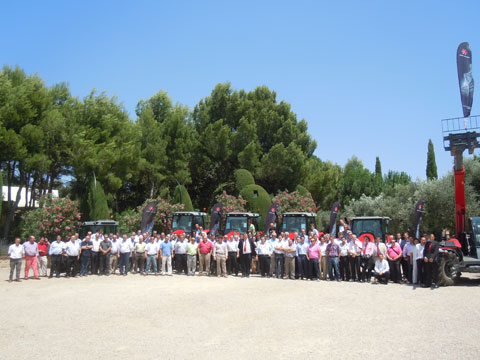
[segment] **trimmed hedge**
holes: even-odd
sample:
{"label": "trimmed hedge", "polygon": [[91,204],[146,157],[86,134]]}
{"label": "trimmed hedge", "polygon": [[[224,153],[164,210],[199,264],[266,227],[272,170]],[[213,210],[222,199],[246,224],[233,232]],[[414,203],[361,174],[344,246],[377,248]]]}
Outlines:
{"label": "trimmed hedge", "polygon": [[175,203],[180,204],[184,204],[184,211],[192,211],[194,210],[192,202],[188,192],[184,185],[177,185],[174,192],[174,197]]}
{"label": "trimmed hedge", "polygon": [[[261,219],[265,219],[272,202],[270,197],[266,190],[262,187],[258,185],[252,184],[246,186],[240,191],[240,195],[247,201],[247,209],[252,212],[259,212],[261,215]],[[264,230],[264,221],[259,220],[259,230]]]}
{"label": "trimmed hedge", "polygon": [[248,170],[242,169],[238,169],[234,172],[236,184],[236,187],[239,192],[244,188],[249,185],[254,185],[255,183],[254,177],[252,175]]}

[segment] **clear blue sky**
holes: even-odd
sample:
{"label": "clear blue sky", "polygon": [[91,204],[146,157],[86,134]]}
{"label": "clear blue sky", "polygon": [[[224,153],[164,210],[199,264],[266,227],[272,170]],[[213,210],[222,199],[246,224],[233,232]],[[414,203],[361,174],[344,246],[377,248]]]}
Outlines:
{"label": "clear blue sky", "polygon": [[308,121],[309,131],[318,143],[315,155],[342,165],[355,154],[373,171],[376,155],[381,157],[383,170],[404,170],[414,177],[425,178],[427,141],[430,137],[434,142],[439,175],[445,174],[452,166],[452,157],[443,150],[440,119],[462,116],[457,78],[455,53],[459,42],[469,41],[473,54],[473,70],[477,85],[472,114],[480,113],[480,41],[480,1],[299,1],[45,1],[2,1],[0,64],[20,65],[28,73],[36,72],[50,85],[63,81],[68,82],[74,96],[84,97],[94,88],[119,97],[133,119],[135,106],[140,99],[146,99],[161,89],[167,91],[174,101],[193,107],[202,98],[208,96],[216,83],[229,81],[235,89],[253,90],[257,85],[266,85],[277,92],[277,99],[289,102],[297,116]]}

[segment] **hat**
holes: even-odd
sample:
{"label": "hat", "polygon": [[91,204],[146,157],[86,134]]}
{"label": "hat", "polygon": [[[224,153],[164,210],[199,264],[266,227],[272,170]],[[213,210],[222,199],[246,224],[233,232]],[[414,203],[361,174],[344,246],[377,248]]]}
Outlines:
{"label": "hat", "polygon": [[324,235],[324,232],[319,232],[318,236],[320,237]]}

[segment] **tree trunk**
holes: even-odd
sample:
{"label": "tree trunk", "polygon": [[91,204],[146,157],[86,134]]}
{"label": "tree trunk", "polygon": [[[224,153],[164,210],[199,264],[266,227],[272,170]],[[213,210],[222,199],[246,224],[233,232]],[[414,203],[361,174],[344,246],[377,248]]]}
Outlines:
{"label": "tree trunk", "polygon": [[56,176],[55,175],[53,171],[50,176],[50,180],[48,193],[50,193],[50,195],[53,191],[54,181]]}
{"label": "tree trunk", "polygon": [[30,181],[30,174],[29,172],[26,176],[26,182],[25,187],[26,191],[25,200],[25,208],[28,208],[29,198],[28,192]]}
{"label": "tree trunk", "polygon": [[150,199],[154,198],[153,197],[154,189],[154,185],[155,185],[153,181],[152,182],[150,193]]}
{"label": "tree trunk", "polygon": [[16,211],[21,198],[21,191],[23,188],[23,182],[21,182],[17,193],[15,202],[9,209],[8,216],[4,226],[4,239],[8,239],[9,228],[14,216],[15,212]]}
{"label": "tree trunk", "polygon": [[35,208],[35,206],[36,192],[35,194],[37,181],[38,176],[37,176],[35,177],[34,177],[31,189],[30,203],[29,206],[31,208]]}

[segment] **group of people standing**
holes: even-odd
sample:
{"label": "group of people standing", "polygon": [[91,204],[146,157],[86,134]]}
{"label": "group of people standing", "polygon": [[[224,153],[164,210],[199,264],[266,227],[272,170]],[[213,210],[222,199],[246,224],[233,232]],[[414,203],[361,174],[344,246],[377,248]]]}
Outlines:
{"label": "group of people standing", "polygon": [[433,235],[423,236],[418,242],[407,233],[388,236],[385,243],[378,237],[363,236],[362,242],[351,231],[343,231],[336,237],[330,234],[320,233],[314,228],[307,234],[304,228],[300,234],[277,233],[273,229],[269,235],[252,232],[227,236],[208,234],[199,226],[193,234],[176,234],[132,232],[130,236],[126,234],[103,234],[102,230],[87,234],[83,240],[76,234],[63,240],[59,235],[52,243],[43,237],[37,241],[33,235],[22,245],[20,237],[9,247],[10,265],[9,281],[13,281],[13,274],[16,269],[16,281],[20,281],[22,258],[25,258],[25,279],[29,278],[29,272],[32,267],[34,280],[47,275],[47,264],[51,263],[49,278],[58,277],[64,271],[67,278],[81,276],[118,274],[124,276],[131,272],[143,275],[172,275],[174,267],[177,274],[226,277],[230,275],[249,277],[252,271],[263,277],[286,279],[371,282],[372,276],[375,283],[414,283],[425,286],[431,286],[439,254],[439,247]]}

